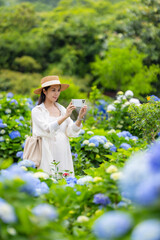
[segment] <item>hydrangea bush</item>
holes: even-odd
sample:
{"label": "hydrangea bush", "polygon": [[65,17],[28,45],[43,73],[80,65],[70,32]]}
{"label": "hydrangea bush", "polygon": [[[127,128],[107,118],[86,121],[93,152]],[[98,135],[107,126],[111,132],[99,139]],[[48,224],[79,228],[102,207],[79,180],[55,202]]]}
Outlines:
{"label": "hydrangea bush", "polygon": [[30,114],[31,114],[30,110],[32,109],[33,105],[33,104],[32,100],[28,98],[24,98],[23,96],[15,96],[11,93],[0,93],[0,147],[0,158],[7,159],[7,158],[11,158],[15,161],[16,161],[23,156],[23,150],[25,137],[30,131]]}

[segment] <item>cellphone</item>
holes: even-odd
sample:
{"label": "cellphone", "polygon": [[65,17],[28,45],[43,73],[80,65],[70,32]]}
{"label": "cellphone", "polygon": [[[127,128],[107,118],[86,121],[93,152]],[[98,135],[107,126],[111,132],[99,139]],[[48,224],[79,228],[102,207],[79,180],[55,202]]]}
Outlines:
{"label": "cellphone", "polygon": [[84,106],[86,101],[84,100],[86,99],[72,99],[72,103],[75,107],[79,107],[80,108]]}

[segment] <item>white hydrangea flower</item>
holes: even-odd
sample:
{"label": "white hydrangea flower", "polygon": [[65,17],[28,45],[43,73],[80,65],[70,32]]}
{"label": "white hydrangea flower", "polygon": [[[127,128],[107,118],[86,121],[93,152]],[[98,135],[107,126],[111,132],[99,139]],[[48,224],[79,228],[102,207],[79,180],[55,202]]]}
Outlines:
{"label": "white hydrangea flower", "polygon": [[111,104],[107,106],[107,112],[114,111],[117,109]]}
{"label": "white hydrangea flower", "polygon": [[94,179],[90,176],[86,176],[84,177],[83,177],[77,180],[77,184],[82,185],[89,183],[87,182],[92,182],[93,180]]}
{"label": "white hydrangea flower", "polygon": [[93,143],[89,143],[88,146],[93,147],[97,146]]}
{"label": "white hydrangea flower", "polygon": [[91,131],[87,131],[87,134],[91,135],[95,134]]}
{"label": "white hydrangea flower", "polygon": [[5,112],[6,114],[10,114],[11,113],[11,109],[6,109]]}
{"label": "white hydrangea flower", "polygon": [[89,140],[84,140],[82,144],[87,145],[89,144]]}
{"label": "white hydrangea flower", "polygon": [[139,106],[140,105],[140,101],[139,100],[135,98],[132,98],[128,101],[132,104],[136,104],[134,105]]}
{"label": "white hydrangea flower", "polygon": [[135,95],[134,94],[131,90],[127,90],[125,93],[126,98],[131,98]]}
{"label": "white hydrangea flower", "polygon": [[110,165],[106,170],[107,173],[113,173],[118,172],[118,168],[116,166],[112,165]]}
{"label": "white hydrangea flower", "polygon": [[122,103],[121,102],[120,100],[116,100],[115,99],[114,104],[118,103]]}
{"label": "white hydrangea flower", "polygon": [[85,216],[80,216],[77,218],[77,222],[81,223],[86,222],[90,219],[89,218]]}
{"label": "white hydrangea flower", "polygon": [[107,132],[109,134],[116,133],[115,129],[112,129]]}
{"label": "white hydrangea flower", "polygon": [[110,177],[111,179],[115,180],[115,181],[120,179],[122,176],[122,172],[115,172],[111,174]]}
{"label": "white hydrangea flower", "polygon": [[114,145],[112,143],[108,141],[108,142],[103,145],[104,148],[107,149],[108,149],[112,146]]}
{"label": "white hydrangea flower", "polygon": [[38,178],[47,179],[49,178],[49,175],[47,173],[43,172],[35,172],[34,175],[34,177]]}
{"label": "white hydrangea flower", "polygon": [[131,102],[127,101],[122,105],[122,109],[124,109],[126,107],[130,105],[130,103]]}

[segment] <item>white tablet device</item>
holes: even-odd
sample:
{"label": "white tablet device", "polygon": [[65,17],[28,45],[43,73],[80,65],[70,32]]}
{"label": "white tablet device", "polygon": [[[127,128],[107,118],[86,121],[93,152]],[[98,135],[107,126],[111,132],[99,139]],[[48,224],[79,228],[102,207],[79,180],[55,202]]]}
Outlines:
{"label": "white tablet device", "polygon": [[84,106],[85,104],[85,99],[72,99],[72,103],[75,107],[79,107],[80,108]]}

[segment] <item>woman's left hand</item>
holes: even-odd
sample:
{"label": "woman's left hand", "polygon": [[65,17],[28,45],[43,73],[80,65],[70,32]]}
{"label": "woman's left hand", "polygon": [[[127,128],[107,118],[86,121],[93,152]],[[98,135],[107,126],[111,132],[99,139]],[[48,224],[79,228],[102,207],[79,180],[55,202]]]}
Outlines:
{"label": "woman's left hand", "polygon": [[87,105],[84,105],[80,110],[78,118],[82,119],[85,115],[87,111]]}

